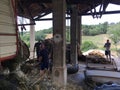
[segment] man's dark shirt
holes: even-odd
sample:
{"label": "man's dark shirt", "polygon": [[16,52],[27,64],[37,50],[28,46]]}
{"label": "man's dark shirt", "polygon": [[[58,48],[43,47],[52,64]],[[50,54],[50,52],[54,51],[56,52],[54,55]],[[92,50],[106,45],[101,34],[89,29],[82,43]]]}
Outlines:
{"label": "man's dark shirt", "polygon": [[35,43],[35,46],[34,46],[36,49],[36,51],[39,51],[41,43],[39,42]]}
{"label": "man's dark shirt", "polygon": [[40,62],[48,63],[49,61],[49,59],[48,54],[49,54],[48,50],[44,49],[40,51],[40,56],[42,57],[42,61]]}
{"label": "man's dark shirt", "polygon": [[43,70],[46,68],[47,70],[49,66],[49,59],[48,54],[49,54],[47,50],[45,49],[44,49],[40,51],[40,57],[42,57],[42,59],[40,65],[40,69]]}

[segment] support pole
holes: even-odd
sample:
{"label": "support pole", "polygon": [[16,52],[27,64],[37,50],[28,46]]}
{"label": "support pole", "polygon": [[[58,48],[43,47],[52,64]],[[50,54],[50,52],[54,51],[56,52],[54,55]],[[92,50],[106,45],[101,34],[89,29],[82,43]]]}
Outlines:
{"label": "support pole", "polygon": [[[30,25],[30,58],[33,59],[33,53],[34,55],[33,51],[35,42],[35,26],[34,25]],[[30,24],[31,23],[34,21],[30,20]]]}
{"label": "support pole", "polygon": [[72,8],[71,21],[71,34],[70,32],[71,36],[70,34],[71,38],[71,53],[70,51],[71,55],[70,53],[71,59],[71,63],[74,64],[78,64],[77,55],[77,44],[78,42],[77,37],[77,33],[78,29],[77,31],[78,27],[77,28],[78,24],[78,20],[77,15],[77,10],[76,5],[73,5]]}
{"label": "support pole", "polygon": [[56,83],[56,85],[61,87],[62,86],[66,86],[67,80],[67,72],[65,60],[66,45],[66,41],[65,32],[66,34],[65,30],[66,32],[65,27],[65,20],[66,22],[65,18],[66,4],[66,0],[52,0],[53,2],[53,37],[54,41],[53,54],[53,80],[55,85]]}
{"label": "support pole", "polygon": [[78,38],[78,43],[80,44],[80,48],[81,48],[82,40],[82,30],[81,26],[82,28],[81,21],[81,16],[78,16],[78,27],[77,32],[78,36],[77,34]]}

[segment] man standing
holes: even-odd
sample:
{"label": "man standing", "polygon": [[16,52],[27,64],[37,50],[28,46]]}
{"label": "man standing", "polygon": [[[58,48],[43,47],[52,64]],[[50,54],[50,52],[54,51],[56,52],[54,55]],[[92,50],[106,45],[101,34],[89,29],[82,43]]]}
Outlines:
{"label": "man standing", "polygon": [[40,52],[38,56],[40,57],[38,59],[40,63],[39,65],[41,66],[39,66],[40,72],[40,76],[41,77],[37,78],[37,80],[36,80],[30,85],[33,86],[34,85],[45,77],[47,76],[45,75],[48,75],[49,61],[49,54],[47,49],[46,48],[44,43],[42,42],[40,46]]}
{"label": "man standing", "polygon": [[111,50],[110,52],[111,43],[109,41],[108,39],[104,45],[105,50],[105,54],[108,61],[109,59],[111,62]]}
{"label": "man standing", "polygon": [[45,48],[45,44],[43,43],[41,43],[40,53],[39,57],[40,65],[40,76],[45,75],[43,74],[47,73],[49,66],[49,53],[47,49]]}

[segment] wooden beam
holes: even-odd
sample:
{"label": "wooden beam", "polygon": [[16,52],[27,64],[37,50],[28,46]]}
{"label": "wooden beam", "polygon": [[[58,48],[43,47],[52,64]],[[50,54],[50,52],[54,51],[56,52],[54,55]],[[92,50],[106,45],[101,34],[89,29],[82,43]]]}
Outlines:
{"label": "wooden beam", "polygon": [[[116,14],[120,13],[120,10],[116,10],[118,11],[107,11],[102,14]],[[86,13],[82,14],[78,14],[84,16],[91,15],[91,13]],[[97,14],[97,15],[103,12],[95,12],[97,13],[92,13],[94,14],[92,15]]]}
{"label": "wooden beam", "polygon": [[18,26],[24,26],[31,25],[35,25],[37,23],[30,23],[28,24],[18,24]]}
{"label": "wooden beam", "polygon": [[[40,19],[35,19],[35,21],[46,21],[53,20],[53,18],[44,18]],[[66,19],[70,19],[70,17],[66,17]]]}
{"label": "wooden beam", "polygon": [[[116,10],[118,11],[107,11],[102,14],[120,14],[120,10]],[[35,21],[49,21],[54,19],[52,18],[44,18],[40,19],[35,19]],[[78,14],[81,16],[85,16],[92,15],[91,13],[85,13],[81,14]],[[98,14],[97,15],[101,13],[102,12],[95,12],[97,13],[93,13],[94,16],[94,14]],[[66,17],[66,19],[70,19],[70,17]]]}

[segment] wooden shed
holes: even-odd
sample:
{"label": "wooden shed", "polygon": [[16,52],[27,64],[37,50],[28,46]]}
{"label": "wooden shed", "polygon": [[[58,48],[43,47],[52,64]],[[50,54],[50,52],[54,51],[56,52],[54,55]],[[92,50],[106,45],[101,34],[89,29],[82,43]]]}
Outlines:
{"label": "wooden shed", "polygon": [[10,59],[15,57],[17,50],[17,34],[18,34],[16,30],[16,24],[15,19],[16,19],[14,11],[13,7],[14,9],[14,4],[13,0],[1,0],[0,3],[0,61]]}

